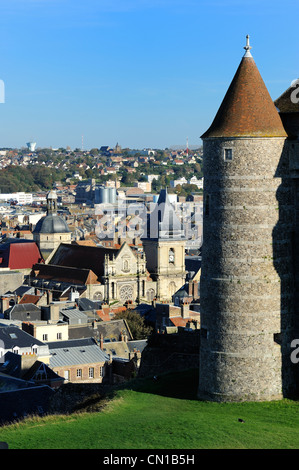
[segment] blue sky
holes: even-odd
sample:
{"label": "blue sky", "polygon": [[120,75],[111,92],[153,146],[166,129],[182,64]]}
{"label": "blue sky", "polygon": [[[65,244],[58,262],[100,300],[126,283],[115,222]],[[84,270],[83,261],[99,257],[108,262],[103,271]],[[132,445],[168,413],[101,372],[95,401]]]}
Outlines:
{"label": "blue sky", "polygon": [[241,0],[216,1],[198,0],[0,0],[0,78],[5,84],[5,103],[0,103],[0,147],[21,147],[32,139],[40,146],[80,148],[83,134],[85,148],[119,144],[123,147],[138,148],[148,147],[159,148],[185,144],[188,137],[189,145],[201,145],[200,136],[210,125],[243,55],[246,34],[250,35],[252,54],[273,99],[277,98],[299,76],[298,27],[299,0]]}

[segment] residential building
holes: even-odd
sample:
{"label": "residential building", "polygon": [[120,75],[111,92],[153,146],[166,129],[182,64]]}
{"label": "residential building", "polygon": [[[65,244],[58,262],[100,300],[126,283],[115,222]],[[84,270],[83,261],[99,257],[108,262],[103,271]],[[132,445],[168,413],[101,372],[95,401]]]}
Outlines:
{"label": "residential building", "polygon": [[4,356],[9,351],[15,354],[26,355],[35,355],[37,359],[44,363],[49,364],[49,360],[50,356],[49,351],[49,347],[43,342],[33,337],[29,334],[19,328],[15,326],[0,326],[0,358]]}
{"label": "residential building", "polygon": [[65,379],[66,382],[79,383],[101,383],[110,381],[109,368],[110,361],[108,355],[106,355],[92,338],[80,339],[48,343],[50,354],[50,366],[52,370]]}

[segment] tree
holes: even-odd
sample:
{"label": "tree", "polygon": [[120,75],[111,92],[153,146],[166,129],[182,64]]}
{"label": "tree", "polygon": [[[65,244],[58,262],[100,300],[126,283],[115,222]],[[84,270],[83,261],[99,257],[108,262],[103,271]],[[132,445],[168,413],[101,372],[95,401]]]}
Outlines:
{"label": "tree", "polygon": [[145,320],[136,312],[132,310],[127,309],[126,311],[122,312],[116,313],[114,319],[123,319],[127,321],[130,330],[134,339],[136,340],[145,339],[151,334],[153,329],[145,324]]}
{"label": "tree", "polygon": [[90,151],[90,155],[94,156],[92,157],[98,156],[99,150],[96,148],[92,148]]}

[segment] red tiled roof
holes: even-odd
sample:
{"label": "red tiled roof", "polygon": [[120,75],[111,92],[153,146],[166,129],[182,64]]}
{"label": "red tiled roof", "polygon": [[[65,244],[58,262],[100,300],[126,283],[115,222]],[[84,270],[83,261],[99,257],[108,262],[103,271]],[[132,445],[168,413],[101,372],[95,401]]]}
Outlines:
{"label": "red tiled roof", "polygon": [[0,245],[0,258],[2,258],[1,267],[8,267],[11,269],[31,269],[34,264],[42,262],[43,260],[42,256],[38,247],[35,242],[13,242],[7,243],[2,247]]}
{"label": "red tiled roof", "polygon": [[243,57],[235,75],[212,124],[208,130],[202,136],[202,138],[227,137],[286,137],[286,133],[283,126],[279,115],[272,100],[254,61],[253,57]]}
{"label": "red tiled roof", "polygon": [[187,323],[190,320],[188,319],[184,319],[181,317],[171,317],[170,320],[173,324],[174,326],[178,327],[180,326],[185,327]]}
{"label": "red tiled roof", "polygon": [[36,304],[41,297],[42,296],[36,295],[25,294],[20,301],[19,304],[28,304],[26,303]]}
{"label": "red tiled roof", "polygon": [[98,310],[96,311],[97,315],[101,318],[101,320],[105,321],[109,321],[110,319],[109,313],[105,312],[102,310]]}

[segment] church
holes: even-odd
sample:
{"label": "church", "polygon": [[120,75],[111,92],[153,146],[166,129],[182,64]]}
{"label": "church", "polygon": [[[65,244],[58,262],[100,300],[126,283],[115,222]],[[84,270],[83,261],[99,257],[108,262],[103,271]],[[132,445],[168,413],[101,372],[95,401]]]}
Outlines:
{"label": "church", "polygon": [[54,249],[58,247],[60,243],[71,243],[71,233],[65,220],[57,214],[57,192],[53,190],[47,194],[47,214],[38,221],[33,231],[33,240],[37,243],[42,254],[45,259],[52,253]]}
{"label": "church", "polygon": [[51,290],[54,300],[58,300],[71,297],[72,293],[76,291],[93,300],[109,303],[143,302],[150,303],[154,300],[171,302],[173,296],[185,283],[185,240],[184,231],[167,194],[167,190],[162,190],[155,208],[148,216],[144,229],[144,236],[142,240],[143,250],[139,252],[131,248],[127,242],[123,243],[120,248],[108,248],[102,245],[92,246],[70,243],[70,234],[66,224],[57,214],[56,198],[52,191],[49,195],[47,215],[39,221],[34,231],[35,240],[43,251],[52,250],[45,263],[37,263],[33,266],[29,281],[31,285],[42,290]]}

